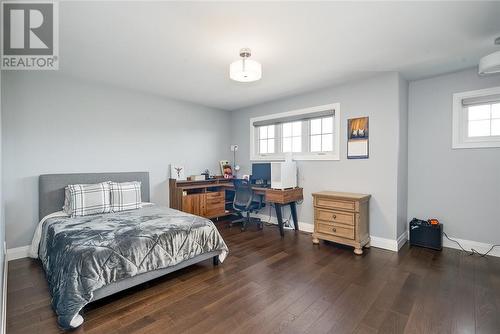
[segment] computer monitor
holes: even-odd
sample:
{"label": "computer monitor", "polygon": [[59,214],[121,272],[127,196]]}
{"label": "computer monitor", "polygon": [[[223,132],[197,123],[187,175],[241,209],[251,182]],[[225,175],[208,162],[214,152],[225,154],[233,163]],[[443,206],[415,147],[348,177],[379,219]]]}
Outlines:
{"label": "computer monitor", "polygon": [[267,185],[271,180],[271,164],[269,163],[252,163],[252,168],[251,183],[256,184]]}

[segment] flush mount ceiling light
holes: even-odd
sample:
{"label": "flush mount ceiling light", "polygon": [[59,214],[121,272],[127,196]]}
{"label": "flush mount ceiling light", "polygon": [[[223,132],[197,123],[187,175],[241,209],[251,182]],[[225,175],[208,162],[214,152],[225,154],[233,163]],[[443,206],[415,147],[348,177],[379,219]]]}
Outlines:
{"label": "flush mount ceiling light", "polygon": [[262,75],[262,67],[260,63],[256,61],[248,59],[251,55],[251,50],[248,48],[242,48],[240,51],[240,56],[242,59],[236,61],[230,64],[230,79],[240,82],[251,82],[256,81],[261,79]]}
{"label": "flush mount ceiling light", "polygon": [[[480,59],[478,73],[481,75],[491,74],[496,73],[500,73],[500,51],[498,51],[483,57],[483,58]],[[495,43],[496,45],[500,45],[500,37],[499,37],[495,39]]]}

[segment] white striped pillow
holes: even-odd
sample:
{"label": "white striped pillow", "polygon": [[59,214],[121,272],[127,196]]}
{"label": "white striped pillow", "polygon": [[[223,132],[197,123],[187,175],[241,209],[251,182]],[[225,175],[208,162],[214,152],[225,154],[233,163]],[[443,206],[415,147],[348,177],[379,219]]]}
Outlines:
{"label": "white striped pillow", "polygon": [[110,182],[110,193],[111,211],[114,212],[137,209],[141,207],[141,182],[137,181],[131,182],[124,182],[122,183]]}
{"label": "white striped pillow", "polygon": [[82,184],[68,185],[65,189],[65,204],[63,208],[64,211],[73,217],[107,213],[111,212],[110,199],[110,187],[109,182],[102,182],[104,183],[92,184]]}

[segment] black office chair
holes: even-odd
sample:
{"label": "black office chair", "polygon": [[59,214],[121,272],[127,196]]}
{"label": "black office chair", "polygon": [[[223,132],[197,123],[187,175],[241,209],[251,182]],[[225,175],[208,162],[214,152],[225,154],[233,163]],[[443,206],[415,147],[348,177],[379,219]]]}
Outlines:
{"label": "black office chair", "polygon": [[[231,223],[230,226],[236,223],[242,223],[241,231],[244,231],[247,224],[256,223],[259,229],[262,229],[262,223],[260,218],[250,217],[250,213],[259,211],[262,207],[262,196],[254,194],[251,183],[248,180],[236,179],[232,182],[234,182],[235,195],[234,194],[233,206],[234,210],[241,216],[241,219],[236,220]],[[246,213],[246,217],[242,216]]]}

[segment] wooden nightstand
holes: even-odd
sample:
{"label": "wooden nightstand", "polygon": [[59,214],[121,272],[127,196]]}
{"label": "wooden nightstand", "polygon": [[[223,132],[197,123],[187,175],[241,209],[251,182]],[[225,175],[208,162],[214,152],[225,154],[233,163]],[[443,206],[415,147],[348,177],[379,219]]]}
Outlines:
{"label": "wooden nightstand", "polygon": [[318,244],[320,239],[353,246],[355,254],[360,255],[363,253],[362,247],[370,247],[369,226],[369,200],[372,195],[327,191],[321,191],[323,192],[313,193],[314,217],[314,224],[313,243]]}

